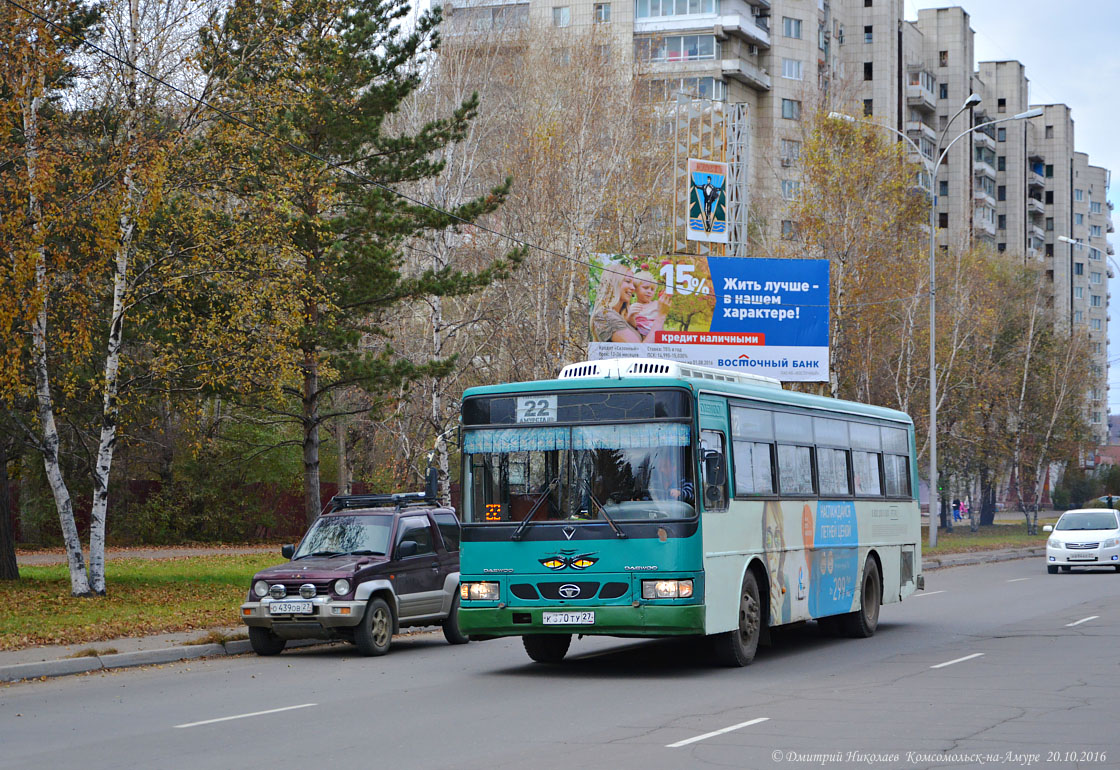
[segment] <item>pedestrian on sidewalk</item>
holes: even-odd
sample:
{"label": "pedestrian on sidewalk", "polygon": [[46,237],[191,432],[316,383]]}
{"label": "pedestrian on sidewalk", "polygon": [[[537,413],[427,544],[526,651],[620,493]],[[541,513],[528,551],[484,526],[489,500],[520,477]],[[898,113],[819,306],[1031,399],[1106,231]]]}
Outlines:
{"label": "pedestrian on sidewalk", "polygon": [[954,499],[952,505],[952,513],[954,521],[962,521],[961,511],[961,507],[962,503],[959,499]]}

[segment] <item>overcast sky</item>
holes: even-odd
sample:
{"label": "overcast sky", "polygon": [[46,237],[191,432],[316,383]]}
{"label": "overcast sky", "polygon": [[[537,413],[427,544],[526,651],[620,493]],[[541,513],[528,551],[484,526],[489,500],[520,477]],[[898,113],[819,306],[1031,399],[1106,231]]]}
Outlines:
{"label": "overcast sky", "polygon": [[[907,20],[917,20],[917,9],[959,6],[969,12],[975,36],[975,61],[1015,59],[1025,64],[1032,104],[1065,103],[1071,107],[1075,128],[1075,149],[1089,154],[1090,163],[1113,171],[1109,198],[1120,210],[1120,1],[1112,0],[976,0],[949,2],[931,0],[905,0]],[[1113,261],[1115,276],[1110,283],[1112,321],[1110,325],[1110,412],[1120,415],[1120,270]],[[1109,237],[1114,247],[1120,246],[1116,232]],[[1120,226],[1120,216],[1113,221]]]}

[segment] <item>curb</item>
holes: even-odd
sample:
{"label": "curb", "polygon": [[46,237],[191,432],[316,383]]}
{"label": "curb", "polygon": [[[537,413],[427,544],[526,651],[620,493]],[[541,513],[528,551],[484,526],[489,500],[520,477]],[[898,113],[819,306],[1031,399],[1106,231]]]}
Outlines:
{"label": "curb", "polygon": [[[171,663],[198,658],[239,655],[252,652],[249,640],[235,640],[221,644],[214,643],[182,646],[76,658],[62,658],[57,660],[0,666],[0,682],[16,682],[24,680],[63,676],[101,670]],[[296,648],[324,644],[323,640],[290,640],[286,648]]]}
{"label": "curb", "polygon": [[964,566],[1045,556],[1045,547],[1031,547],[1023,549],[994,552],[983,552],[955,554],[950,554],[940,557],[927,557],[923,554],[922,563],[923,572],[958,566]]}

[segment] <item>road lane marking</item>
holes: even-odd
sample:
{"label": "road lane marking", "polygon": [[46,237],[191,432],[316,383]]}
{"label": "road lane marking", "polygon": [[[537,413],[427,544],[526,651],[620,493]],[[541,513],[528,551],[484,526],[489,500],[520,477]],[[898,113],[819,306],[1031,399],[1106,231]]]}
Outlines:
{"label": "road lane marking", "polygon": [[973,659],[984,655],[984,653],[976,653],[935,665],[930,666],[931,669],[937,669],[949,666],[958,663]]}
{"label": "road lane marking", "polygon": [[1032,578],[1018,578],[1016,579],[1012,579],[1005,581],[1008,582],[1018,582],[1030,580]]}
{"label": "road lane marking", "polygon": [[925,592],[919,592],[912,595],[912,598],[919,598],[927,596],[930,596],[946,592],[944,590],[937,590],[939,591]]}
{"label": "road lane marking", "polygon": [[1073,627],[1092,620],[1098,619],[1100,616],[1093,615],[1095,616],[1090,616],[1077,621],[1066,624],[1066,627]]}
{"label": "road lane marking", "polygon": [[251,717],[272,714],[287,711],[317,706],[316,702],[297,705],[236,715],[176,725],[175,728],[185,728]]}
{"label": "road lane marking", "polygon": [[703,740],[733,731],[769,720],[769,718],[764,717],[755,719],[718,730],[666,745],[667,748],[674,748],[681,747]]}

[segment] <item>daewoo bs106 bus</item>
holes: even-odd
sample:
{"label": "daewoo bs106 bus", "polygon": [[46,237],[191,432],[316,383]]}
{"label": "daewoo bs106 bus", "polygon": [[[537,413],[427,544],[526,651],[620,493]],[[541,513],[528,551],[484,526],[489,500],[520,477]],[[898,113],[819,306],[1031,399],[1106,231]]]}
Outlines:
{"label": "daewoo bs106 bus", "polygon": [[899,602],[920,585],[920,529],[912,420],[899,411],[784,390],[776,379],[650,359],[613,359],[569,364],[556,379],[468,389],[462,401],[462,538],[459,624],[464,632],[481,637],[521,635],[528,655],[537,662],[560,662],[568,651],[572,635],[652,636],[707,635],[717,662],[748,665],[772,627],[814,619],[834,631],[865,638],[876,631],[881,604]]}

